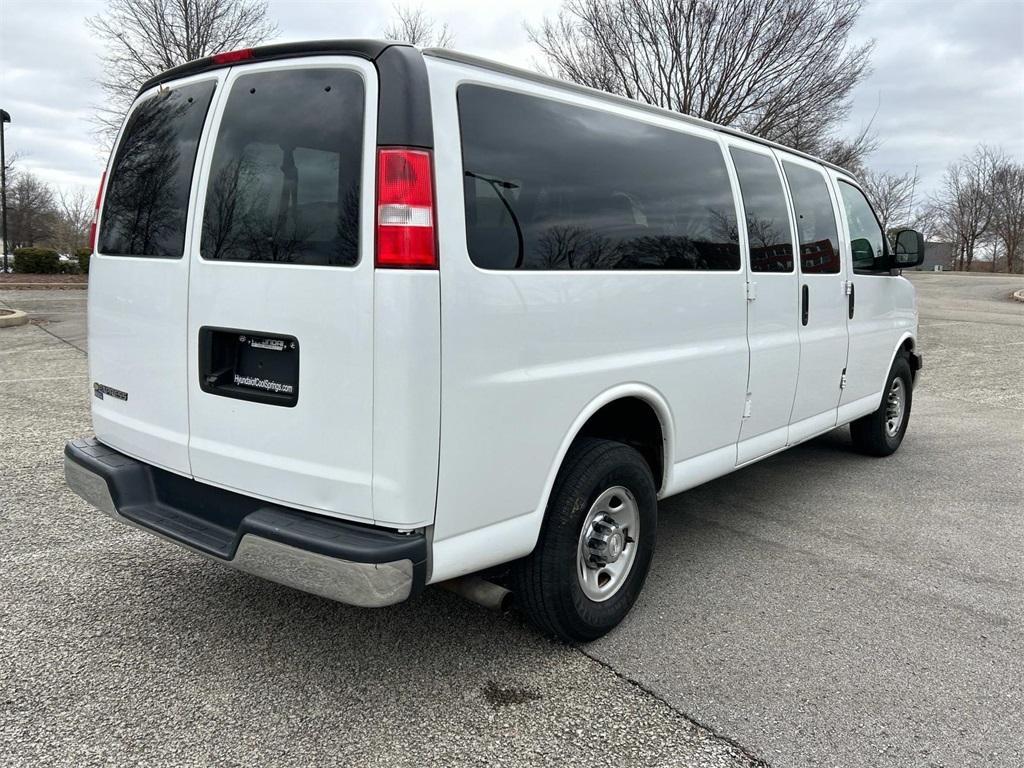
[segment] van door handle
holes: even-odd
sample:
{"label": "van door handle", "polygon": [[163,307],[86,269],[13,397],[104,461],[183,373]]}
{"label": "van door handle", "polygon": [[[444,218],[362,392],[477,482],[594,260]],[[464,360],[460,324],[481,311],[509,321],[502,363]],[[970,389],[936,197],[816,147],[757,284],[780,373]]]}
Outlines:
{"label": "van door handle", "polygon": [[852,320],[854,318],[855,306],[855,284],[851,282],[848,285],[849,306],[848,311],[848,318]]}
{"label": "van door handle", "polygon": [[807,284],[802,285],[802,325],[807,327],[809,316],[809,288]]}

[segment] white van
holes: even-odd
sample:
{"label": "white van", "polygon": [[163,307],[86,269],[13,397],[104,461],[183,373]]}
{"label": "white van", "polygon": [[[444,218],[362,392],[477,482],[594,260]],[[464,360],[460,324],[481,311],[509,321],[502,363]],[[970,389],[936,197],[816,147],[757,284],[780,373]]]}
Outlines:
{"label": "white van", "polygon": [[897,450],[908,426],[918,355],[915,294],[898,269],[920,262],[921,235],[905,229],[891,248],[857,182],[843,169],[720,126],[454,52],[372,41],[328,41],[260,47],[211,57],[170,70],[145,85],[128,116],[100,188],[89,290],[89,356],[95,438],[71,441],[65,450],[67,483],[93,505],[124,521],[245,571],[356,606],[382,606],[405,600],[426,586],[485,571],[504,579],[537,626],[562,639],[588,641],[615,627],[638,597],[654,553],[657,502],[849,422],[856,447],[879,457]]}

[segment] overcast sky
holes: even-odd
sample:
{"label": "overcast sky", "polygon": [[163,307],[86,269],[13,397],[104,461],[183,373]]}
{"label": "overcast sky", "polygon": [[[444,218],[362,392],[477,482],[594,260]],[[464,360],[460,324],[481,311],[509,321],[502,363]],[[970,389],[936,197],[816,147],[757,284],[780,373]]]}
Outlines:
{"label": "overcast sky", "polygon": [[[877,169],[904,172],[919,168],[922,197],[937,188],[945,166],[980,142],[1001,146],[1019,158],[1024,158],[1024,0],[873,0],[858,23],[854,42],[874,38],[873,74],[857,88],[846,130],[852,134],[871,119],[882,143],[868,164]],[[83,18],[103,11],[103,0],[0,0],[0,106],[11,114],[13,123],[7,126],[7,149],[21,154],[21,165],[56,185],[95,188],[104,163],[88,117],[103,95],[96,86],[98,45],[84,25]],[[558,8],[557,1],[485,2],[481,0],[433,0],[425,5],[436,17],[447,20],[456,37],[455,48],[522,66],[530,66],[535,55],[522,23],[535,23]],[[280,26],[279,41],[307,39],[379,36],[391,13],[391,3],[330,0],[271,0],[270,13]]]}

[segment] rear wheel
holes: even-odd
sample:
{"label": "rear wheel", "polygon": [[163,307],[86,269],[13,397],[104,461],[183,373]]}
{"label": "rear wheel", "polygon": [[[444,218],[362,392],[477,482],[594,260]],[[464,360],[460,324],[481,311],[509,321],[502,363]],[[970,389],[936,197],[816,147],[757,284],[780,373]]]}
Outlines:
{"label": "rear wheel", "polygon": [[515,584],[519,602],[532,622],[545,632],[568,642],[586,642],[604,635],[622,621],[634,603],[644,583],[652,559],[656,536],[656,490],[649,466],[636,450],[619,442],[587,438],[576,443],[567,456],[554,486],[537,546],[532,554],[516,565]]}
{"label": "rear wheel", "polygon": [[851,434],[854,445],[861,452],[875,456],[889,456],[899,448],[909,423],[912,401],[913,378],[908,359],[901,354],[896,357],[887,380],[881,404],[878,410],[851,423]]}

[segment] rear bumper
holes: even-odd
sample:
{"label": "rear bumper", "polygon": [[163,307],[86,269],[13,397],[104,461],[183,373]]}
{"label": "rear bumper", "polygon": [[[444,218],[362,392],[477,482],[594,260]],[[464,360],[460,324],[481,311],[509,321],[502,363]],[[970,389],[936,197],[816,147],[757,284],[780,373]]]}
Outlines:
{"label": "rear bumper", "polygon": [[189,549],[243,571],[308,592],[356,606],[377,607],[401,602],[422,589],[426,579],[426,537],[422,534],[403,534],[341,521],[275,505],[185,478],[130,458],[93,439],[78,439],[65,444],[65,474],[68,486],[89,503],[118,520],[163,537]]}

